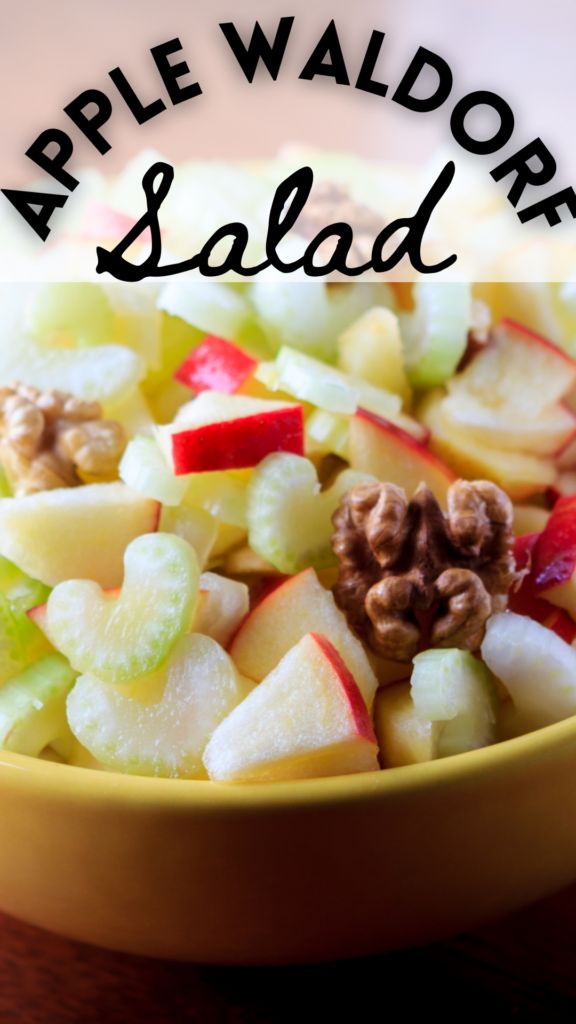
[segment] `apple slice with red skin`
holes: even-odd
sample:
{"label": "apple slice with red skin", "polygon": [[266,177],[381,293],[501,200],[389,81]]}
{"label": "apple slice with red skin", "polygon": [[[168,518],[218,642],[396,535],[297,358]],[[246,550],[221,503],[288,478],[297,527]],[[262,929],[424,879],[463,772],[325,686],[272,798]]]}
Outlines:
{"label": "apple slice with red skin", "polygon": [[270,453],[282,451],[304,456],[304,427],[302,405],[290,405],[230,420],[223,420],[172,433],[170,438],[172,457],[175,475],[255,467]]}
{"label": "apple slice with red skin", "polygon": [[536,584],[536,554],[541,534],[534,532],[516,537],[513,552],[518,570],[529,568],[529,573],[525,576],[519,589],[510,592],[508,603],[509,611],[528,616],[546,626],[568,643],[572,643],[576,636],[576,623],[564,610],[557,608],[547,600],[540,596]]}
{"label": "apple slice with red skin", "polygon": [[200,586],[198,599],[190,631],[211,637],[224,647],[228,644],[249,611],[249,590],[245,583],[210,572],[204,572],[200,577]]}
{"label": "apple slice with red skin", "polygon": [[203,761],[211,780],[219,782],[264,782],[338,775],[378,770],[378,746],[371,719],[357,684],[336,648],[322,634],[308,633],[289,651],[272,671],[224,720],[215,730],[204,752]]}
{"label": "apple slice with red skin", "polygon": [[548,628],[567,643],[572,645],[576,637],[576,623],[567,612],[560,608],[554,608],[541,623]]}
{"label": "apple slice with red skin", "polygon": [[382,481],[393,483],[404,488],[410,497],[421,482],[425,483],[445,508],[448,488],[457,478],[455,473],[437,456],[402,428],[363,409],[359,409],[351,419],[349,444],[350,462],[353,468],[370,474]]}
{"label": "apple slice with red skin", "polygon": [[552,341],[511,318],[503,318],[498,329],[506,333],[507,338],[526,345],[538,345],[545,349],[551,358],[555,359],[558,368],[562,367],[571,374],[564,394],[569,393],[576,384],[576,360]]}
{"label": "apple slice with red skin", "polygon": [[560,498],[556,503],[547,524],[540,537],[534,551],[534,580],[535,590],[538,596],[565,610],[576,620],[576,496]]}
{"label": "apple slice with red skin", "polygon": [[355,679],[369,708],[371,708],[377,686],[377,681],[361,641],[351,632],[344,615],[337,607],[332,593],[323,587],[313,569],[307,569],[297,575],[285,578],[279,584],[271,580],[264,595],[240,625],[229,647],[229,652],[241,674],[259,682],[269,674],[287,652],[310,631],[321,633],[336,647]]}
{"label": "apple slice with red skin", "polygon": [[448,391],[453,394],[459,393],[483,400],[490,406],[518,411],[536,418],[545,410],[569,396],[576,384],[576,361],[550,341],[512,320],[504,320],[493,330],[493,340],[474,357],[462,372],[453,377],[448,384]]}
{"label": "apple slice with red skin", "polygon": [[210,390],[230,394],[237,392],[246,382],[257,366],[257,361],[236,345],[214,335],[208,335],[190,354],[174,374],[175,379],[197,393],[206,390]]}
{"label": "apple slice with red skin", "polygon": [[552,610],[548,602],[537,596],[535,589],[534,552],[540,536],[540,532],[531,532],[515,537],[513,552],[517,570],[522,571],[528,569],[528,573],[524,577],[518,590],[510,590],[508,604],[510,610],[522,615],[527,615],[541,622],[550,614]]}

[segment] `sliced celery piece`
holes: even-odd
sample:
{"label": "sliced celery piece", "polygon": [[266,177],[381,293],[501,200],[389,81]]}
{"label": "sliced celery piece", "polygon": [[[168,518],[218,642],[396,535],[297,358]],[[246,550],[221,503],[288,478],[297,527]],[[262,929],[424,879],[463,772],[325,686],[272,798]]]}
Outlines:
{"label": "sliced celery piece", "polygon": [[52,654],[41,658],[5,683],[0,688],[0,747],[13,752],[37,757],[46,746],[62,740],[68,733],[65,705],[66,698],[73,685],[76,675],[65,658],[59,654]]}
{"label": "sliced celery piece", "polygon": [[495,729],[498,700],[493,678],[487,667],[470,652],[458,649],[430,649],[416,656],[411,681],[411,693],[417,711],[425,718],[443,724],[438,736],[438,756],[443,757],[488,745],[495,741]]}

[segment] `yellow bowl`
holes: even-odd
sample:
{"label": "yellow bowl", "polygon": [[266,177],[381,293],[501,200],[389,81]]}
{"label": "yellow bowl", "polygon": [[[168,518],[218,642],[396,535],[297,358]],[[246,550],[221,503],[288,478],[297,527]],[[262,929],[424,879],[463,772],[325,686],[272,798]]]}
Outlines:
{"label": "yellow bowl", "polygon": [[148,779],[96,772],[0,752],[0,908],[25,920],[74,938],[123,951],[211,963],[252,964],[302,962],[353,956],[424,943],[476,925],[571,882],[576,876],[576,717],[526,736],[475,752],[423,765],[355,776],[236,788],[208,783]]}

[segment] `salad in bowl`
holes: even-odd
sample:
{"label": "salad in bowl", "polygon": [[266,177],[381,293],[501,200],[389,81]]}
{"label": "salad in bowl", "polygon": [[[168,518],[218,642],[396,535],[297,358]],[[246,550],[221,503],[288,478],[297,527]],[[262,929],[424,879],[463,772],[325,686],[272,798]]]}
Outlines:
{"label": "salad in bowl", "polygon": [[[576,315],[567,287],[416,282],[412,285],[259,282],[241,285],[182,280],[158,287],[84,284],[15,285],[0,358],[0,744],[5,750],[101,771],[240,785],[383,771],[472,751],[576,714]],[[543,337],[531,313],[544,290],[557,327],[553,340]]]}

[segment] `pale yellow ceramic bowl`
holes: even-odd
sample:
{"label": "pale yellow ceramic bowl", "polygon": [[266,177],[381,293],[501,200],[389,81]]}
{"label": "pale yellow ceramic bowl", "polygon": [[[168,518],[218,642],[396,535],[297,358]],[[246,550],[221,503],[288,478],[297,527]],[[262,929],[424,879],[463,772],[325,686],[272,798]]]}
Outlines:
{"label": "pale yellow ceramic bowl", "polygon": [[576,717],[538,732],[482,750],[423,765],[355,776],[292,783],[229,787],[209,783],[148,779],[91,771],[0,752],[0,909],[67,936],[119,950],[212,963],[249,964],[301,962],[352,956],[423,943],[469,928],[544,895],[576,879]]}

